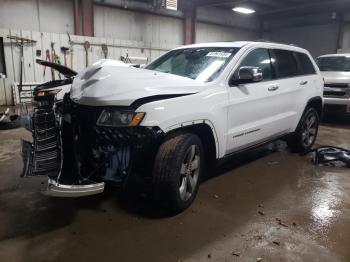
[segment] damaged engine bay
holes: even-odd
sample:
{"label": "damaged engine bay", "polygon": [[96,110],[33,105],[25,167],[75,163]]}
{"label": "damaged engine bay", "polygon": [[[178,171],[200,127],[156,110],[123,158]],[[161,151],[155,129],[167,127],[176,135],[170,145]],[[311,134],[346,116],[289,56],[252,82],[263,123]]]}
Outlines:
{"label": "damaged engine bay", "polygon": [[156,127],[128,126],[121,126],[120,127],[96,125],[102,112],[110,110],[120,110],[133,117],[137,115],[134,108],[125,106],[94,107],[77,104],[72,101],[68,91],[58,99],[58,95],[65,86],[70,86],[76,73],[64,71],[66,79],[48,82],[36,87],[34,91],[33,112],[29,113],[26,105],[22,105],[21,112],[22,125],[32,133],[32,142],[22,140],[22,156],[24,164],[22,177],[39,176],[48,176],[48,182],[47,195],[69,197],[90,195],[103,192],[106,181],[118,187],[124,187],[131,181],[138,181],[147,182],[151,177],[150,171],[152,167],[156,150],[163,132]]}
{"label": "damaged engine bay", "polygon": [[[153,128],[141,127],[105,127],[95,125],[99,116],[104,108],[99,108],[79,105],[72,102],[67,93],[62,101],[55,102],[55,95],[48,94],[44,97],[37,97],[28,129],[32,131],[33,143],[23,140],[23,150],[24,168],[22,176],[30,176],[47,175],[49,179],[48,189],[52,195],[65,196],[64,191],[68,191],[66,187],[70,186],[76,196],[100,193],[104,187],[104,182],[110,182],[123,188],[129,181],[131,172],[134,179],[139,173],[143,176],[151,169],[156,148],[161,132]],[[60,190],[60,185],[65,188]],[[68,192],[67,196],[73,196]]]}

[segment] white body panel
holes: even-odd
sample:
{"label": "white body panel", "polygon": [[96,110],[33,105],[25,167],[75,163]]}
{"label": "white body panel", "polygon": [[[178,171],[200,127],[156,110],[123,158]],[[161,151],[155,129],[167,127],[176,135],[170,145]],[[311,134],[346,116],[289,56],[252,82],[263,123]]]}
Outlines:
{"label": "white body panel", "polygon": [[[65,94],[70,92],[71,88],[71,84],[67,84],[69,85],[60,86],[58,87],[62,90],[58,93],[57,92],[56,99],[57,100],[63,100],[63,98]],[[56,86],[55,88],[51,88],[53,89],[57,89]]]}
{"label": "white body panel", "polygon": [[[310,57],[309,53],[305,50],[297,47],[270,43],[246,42],[236,42],[232,43],[218,43],[194,45],[185,47],[240,47],[240,49],[217,78],[210,82],[204,82],[174,75],[136,68],[120,68],[102,63],[95,65],[80,73],[74,80],[70,98],[77,103],[92,106],[129,106],[138,99],[161,95],[174,95],[178,94],[183,96],[146,103],[137,108],[135,112],[146,112],[145,116],[141,123],[142,126],[157,126],[166,133],[183,126],[204,123],[211,127],[216,141],[216,158],[221,158],[230,153],[276,136],[294,131],[309,100],[314,97],[322,97],[323,87],[322,78],[315,63],[316,74],[269,81],[230,87],[228,83],[230,77],[243,57],[251,50],[255,48],[265,48],[269,49],[278,48],[305,53]],[[279,89],[274,92],[269,91],[270,85],[278,85]],[[299,84],[307,80],[306,86]]]}

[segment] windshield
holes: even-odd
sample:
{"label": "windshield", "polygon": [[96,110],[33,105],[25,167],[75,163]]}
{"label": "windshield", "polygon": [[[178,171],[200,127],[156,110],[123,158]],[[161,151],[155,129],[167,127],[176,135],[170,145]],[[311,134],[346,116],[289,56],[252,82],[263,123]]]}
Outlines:
{"label": "windshield", "polygon": [[330,57],[318,57],[316,61],[321,71],[350,71],[350,56],[334,56]]}
{"label": "windshield", "polygon": [[209,47],[205,48],[192,48],[175,50],[171,51],[158,59],[146,67],[146,69],[178,75],[205,82],[208,81],[212,81],[225,67],[230,60],[237,52],[240,48],[234,48]]}

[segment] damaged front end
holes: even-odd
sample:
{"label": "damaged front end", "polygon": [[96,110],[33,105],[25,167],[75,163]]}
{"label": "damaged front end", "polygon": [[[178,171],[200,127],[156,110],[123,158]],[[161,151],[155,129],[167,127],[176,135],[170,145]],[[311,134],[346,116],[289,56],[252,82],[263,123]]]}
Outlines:
{"label": "damaged front end", "polygon": [[137,126],[120,126],[98,125],[97,123],[103,111],[119,110],[134,112],[134,108],[102,107],[93,107],[76,104],[69,98],[69,94],[65,95],[62,101],[55,101],[55,94],[48,94],[41,97],[36,97],[35,105],[26,127],[32,132],[33,142],[22,140],[22,153],[24,165],[22,176],[26,177],[43,175],[48,176],[48,186],[45,193],[52,196],[69,197],[76,197],[97,194],[104,191],[105,183],[110,183],[122,188],[132,181],[146,181],[151,177],[150,173],[157,147],[163,132],[158,128]]}

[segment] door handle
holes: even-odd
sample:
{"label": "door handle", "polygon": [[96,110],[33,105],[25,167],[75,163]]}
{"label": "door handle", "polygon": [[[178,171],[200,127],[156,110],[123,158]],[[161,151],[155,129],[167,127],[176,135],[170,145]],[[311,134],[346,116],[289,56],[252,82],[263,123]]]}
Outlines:
{"label": "door handle", "polygon": [[305,85],[309,82],[307,81],[304,81],[300,82],[300,85]]}
{"label": "door handle", "polygon": [[270,86],[268,89],[268,91],[275,91],[280,88],[279,87],[278,85],[273,85],[274,86]]}

